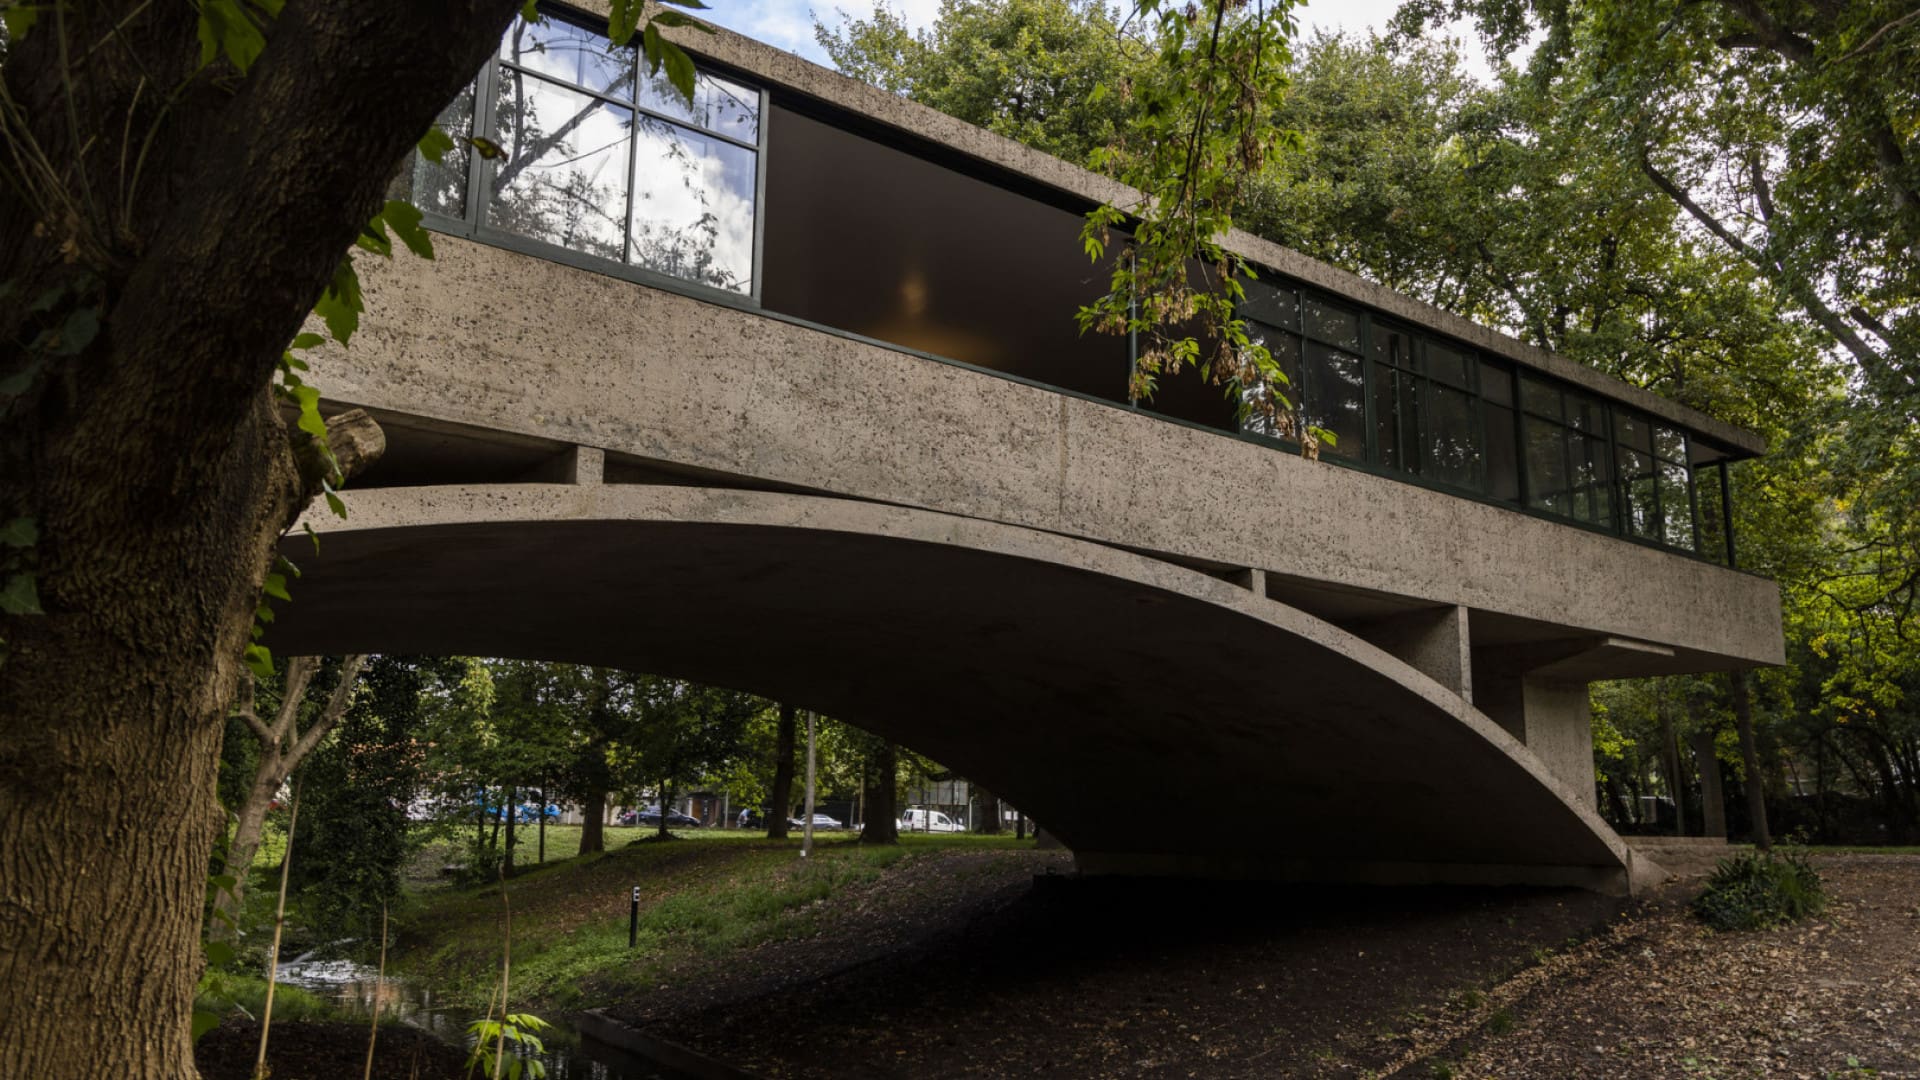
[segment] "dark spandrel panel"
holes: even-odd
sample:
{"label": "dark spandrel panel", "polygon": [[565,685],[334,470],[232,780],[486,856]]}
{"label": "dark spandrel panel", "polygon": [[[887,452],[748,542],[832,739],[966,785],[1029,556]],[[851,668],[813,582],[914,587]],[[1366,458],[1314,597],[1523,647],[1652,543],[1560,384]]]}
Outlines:
{"label": "dark spandrel panel", "polygon": [[1575,434],[1570,436],[1568,446],[1571,473],[1569,478],[1570,486],[1578,497],[1574,516],[1593,524],[1607,526],[1612,525],[1612,475],[1610,446],[1602,439]]}
{"label": "dark spandrel panel", "polygon": [[1686,437],[1683,431],[1656,425],[1653,430],[1654,453],[1658,457],[1671,462],[1685,462],[1687,456]]}
{"label": "dark spandrel panel", "polygon": [[1309,337],[1328,343],[1348,352],[1358,353],[1360,346],[1360,322],[1356,313],[1309,295],[1303,305],[1305,331]]}
{"label": "dark spandrel panel", "polygon": [[1471,353],[1433,341],[1427,348],[1427,373],[1433,378],[1463,389],[1470,389],[1472,385],[1472,375],[1473,359]]}
{"label": "dark spandrel panel", "polygon": [[1513,402],[1512,371],[1510,367],[1482,358],[1479,363],[1480,391],[1483,397],[1489,402],[1510,407]]}
{"label": "dark spandrel panel", "polygon": [[453,138],[454,144],[436,164],[417,153],[411,155],[389,189],[389,198],[409,202],[426,212],[453,218],[464,218],[467,210],[468,180],[471,155],[470,142],[475,90],[472,83],[462,89],[436,119],[436,126]]}
{"label": "dark spandrel panel", "polygon": [[1487,434],[1486,441],[1486,493],[1492,498],[1515,503],[1519,502],[1519,475],[1517,455],[1516,414],[1510,409],[1489,404],[1484,407]]}
{"label": "dark spandrel panel", "polygon": [[1299,324],[1299,304],[1297,294],[1294,290],[1263,281],[1243,281],[1244,297],[1238,312],[1242,320],[1256,321],[1272,327],[1298,330]]}
{"label": "dark spandrel panel", "polygon": [[518,17],[502,42],[501,58],[555,79],[626,100],[632,99],[636,62],[635,52],[630,48],[615,48],[605,36],[557,18],[545,17],[531,24]]}
{"label": "dark spandrel panel", "polygon": [[1524,411],[1556,419],[1562,419],[1561,395],[1559,387],[1524,373],[1521,378],[1521,397]]}
{"label": "dark spandrel panel", "polygon": [[1481,471],[1485,448],[1481,430],[1476,399],[1465,391],[1434,382],[1428,384],[1423,445],[1422,474],[1439,483],[1477,490],[1481,484]]}
{"label": "dark spandrel panel", "polygon": [[1376,362],[1373,366],[1371,391],[1373,403],[1374,442],[1377,449],[1379,464],[1395,470],[1407,468],[1402,452],[1401,421],[1395,385],[1396,379],[1406,377],[1388,366]]}
{"label": "dark spandrel panel", "polygon": [[636,130],[638,166],[635,174],[629,260],[635,265],[713,287],[743,293],[751,292],[756,180],[755,153],[729,142],[651,117],[640,116]]}
{"label": "dark spandrel panel", "polygon": [[1605,436],[1605,409],[1601,402],[1578,392],[1569,390],[1564,393],[1565,418],[1570,425],[1580,431],[1595,436]]}
{"label": "dark spandrel panel", "polygon": [[1370,341],[1369,351],[1373,360],[1402,369],[1415,370],[1417,366],[1414,337],[1398,327],[1376,321],[1373,326]]}
{"label": "dark spandrel panel", "polygon": [[631,110],[541,79],[503,68],[500,72],[495,134],[503,156],[495,161],[486,220],[493,227],[595,257],[619,261],[626,257],[626,220],[634,115]]}
{"label": "dark spandrel panel", "polygon": [[756,142],[758,133],[759,91],[723,77],[703,72],[697,74],[692,104],[671,85],[664,65],[659,72],[650,74],[643,70],[640,75],[638,104],[644,108],[744,142]]}
{"label": "dark spandrel panel", "polygon": [[1307,425],[1323,428],[1335,434],[1336,442],[1322,447],[1322,456],[1364,461],[1366,432],[1363,378],[1360,358],[1309,340],[1304,348],[1305,399],[1304,412]]}
{"label": "dark spandrel panel", "polygon": [[1700,554],[1721,565],[1729,565],[1726,531],[1726,522],[1721,473],[1718,468],[1694,471],[1699,511],[1698,529],[1701,542]]}
{"label": "dark spandrel panel", "polygon": [[1662,517],[1662,542],[1668,546],[1690,551],[1695,549],[1692,510],[1689,494],[1689,471],[1683,466],[1662,463],[1659,467],[1659,482]]}
{"label": "dark spandrel panel", "polygon": [[1614,437],[1620,445],[1634,449],[1643,454],[1650,454],[1652,450],[1651,433],[1651,424],[1646,418],[1638,414],[1616,407],[1614,411]]}
{"label": "dark spandrel panel", "polygon": [[1534,417],[1525,417],[1524,426],[1529,506],[1564,515],[1571,515],[1571,504],[1565,454],[1565,434],[1562,428]]}

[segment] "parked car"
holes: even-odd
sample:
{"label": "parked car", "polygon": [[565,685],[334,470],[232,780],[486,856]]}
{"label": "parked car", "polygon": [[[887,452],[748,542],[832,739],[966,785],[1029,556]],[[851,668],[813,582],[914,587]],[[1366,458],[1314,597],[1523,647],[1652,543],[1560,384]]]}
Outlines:
{"label": "parked car", "polygon": [[[813,816],[812,822],[814,830],[833,829],[840,829],[844,827],[842,822],[824,813],[816,812]],[[797,828],[804,828],[807,820],[799,815],[788,820],[790,825]]]}
{"label": "parked car", "polygon": [[539,804],[529,803],[524,803],[516,808],[516,821],[522,824],[537,823],[543,815],[550,822],[557,821],[561,813],[558,804],[547,804],[543,809]]}
{"label": "parked car", "polygon": [[[658,827],[661,822],[661,809],[656,806],[642,809],[638,811],[629,811],[621,816],[621,823],[653,827]],[[699,820],[678,811],[668,810],[667,815],[667,824],[669,828],[698,828],[703,826]],[[626,820],[630,814],[633,820]]]}
{"label": "parked car", "polygon": [[966,831],[965,826],[957,822],[941,811],[930,811],[915,808],[907,810],[898,822],[899,831],[906,832],[958,833]]}

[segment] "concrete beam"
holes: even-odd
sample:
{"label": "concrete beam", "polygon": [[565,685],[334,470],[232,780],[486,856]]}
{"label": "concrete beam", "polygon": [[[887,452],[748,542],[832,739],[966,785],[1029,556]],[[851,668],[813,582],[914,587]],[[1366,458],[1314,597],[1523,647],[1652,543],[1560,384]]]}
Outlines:
{"label": "concrete beam", "polygon": [[1425,674],[1469,702],[1473,701],[1472,662],[1467,608],[1456,606],[1423,609],[1344,624],[1345,628]]}

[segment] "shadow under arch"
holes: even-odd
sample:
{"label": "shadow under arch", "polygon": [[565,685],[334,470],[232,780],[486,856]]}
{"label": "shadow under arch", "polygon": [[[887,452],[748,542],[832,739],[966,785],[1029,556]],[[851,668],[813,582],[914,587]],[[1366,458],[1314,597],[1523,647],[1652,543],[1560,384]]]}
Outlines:
{"label": "shadow under arch", "polygon": [[568,661],[649,671],[748,690],[838,717],[924,752],[1020,806],[1073,849],[1083,869],[1354,881],[1573,884],[1617,893],[1628,889],[1632,856],[1614,833],[1500,726],[1420,672],[1334,625],[1214,577],[1141,554],[1016,526],[909,508],[815,496],[690,487],[531,484],[357,490],[348,520],[310,515],[323,540],[316,555],[297,531],[285,543],[305,572],[266,641],[283,654],[373,651]]}

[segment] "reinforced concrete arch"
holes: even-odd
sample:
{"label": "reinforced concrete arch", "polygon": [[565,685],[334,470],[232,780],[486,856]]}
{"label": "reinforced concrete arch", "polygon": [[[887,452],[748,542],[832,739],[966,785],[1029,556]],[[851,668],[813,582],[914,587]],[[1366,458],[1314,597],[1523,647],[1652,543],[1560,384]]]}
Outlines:
{"label": "reinforced concrete arch", "polygon": [[1009,799],[1057,834],[1087,871],[1218,874],[1316,880],[1565,884],[1625,892],[1643,869],[1616,835],[1522,743],[1452,690],[1351,632],[1226,579],[1140,553],[1034,529],[921,509],[819,496],[683,486],[527,484],[373,489],[354,493],[348,520],[310,516],[323,540],[316,555],[297,532],[286,543],[305,572],[267,639],[282,654],[368,651],[557,660],[643,670],[744,689],[843,719],[926,753]]}

